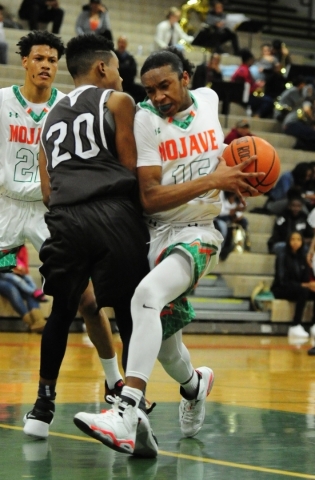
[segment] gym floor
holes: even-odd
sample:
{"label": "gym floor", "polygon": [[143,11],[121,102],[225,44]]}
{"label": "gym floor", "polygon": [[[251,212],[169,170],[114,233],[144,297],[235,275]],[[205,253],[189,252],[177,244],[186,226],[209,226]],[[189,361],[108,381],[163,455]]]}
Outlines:
{"label": "gym floor", "polygon": [[[72,333],[69,337],[68,347],[58,383],[55,418],[47,441],[39,441],[23,435],[22,417],[32,406],[36,398],[39,357],[40,335],[21,333],[0,333],[0,369],[1,373],[0,394],[0,480],[34,479],[39,480],[123,480],[127,479],[218,480],[276,480],[293,478],[315,479],[315,358],[307,355],[310,344],[289,345],[286,337],[205,335],[184,335],[184,341],[190,351],[194,367],[207,365],[214,369],[216,378],[212,392],[207,400],[205,425],[195,438],[182,438],[178,422],[178,405],[180,398],[177,384],[156,364],[148,386],[147,397],[158,404],[150,415],[151,423],[159,442],[159,456],[155,459],[140,459],[117,453],[88,437],[75,427],[72,420],[77,411],[98,412],[107,407],[103,400],[104,388],[104,375],[95,350],[85,333]],[[115,344],[119,359],[121,351],[120,336],[115,334]]]}

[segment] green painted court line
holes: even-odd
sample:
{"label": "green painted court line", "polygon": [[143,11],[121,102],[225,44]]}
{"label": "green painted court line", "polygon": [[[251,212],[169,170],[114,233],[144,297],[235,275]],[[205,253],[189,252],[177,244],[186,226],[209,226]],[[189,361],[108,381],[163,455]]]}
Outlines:
{"label": "green painted court line", "polygon": [[[221,466],[265,473],[275,474],[297,478],[306,479],[311,479],[315,480],[315,475],[301,473],[262,467],[236,463],[220,460],[211,459],[189,455],[159,450],[159,455],[183,459],[211,464]],[[91,438],[54,432],[49,432],[49,435],[52,436],[73,440],[87,442],[99,443],[98,441]],[[22,427],[13,426],[2,424],[0,424],[0,428],[13,430],[18,431],[23,431]]]}

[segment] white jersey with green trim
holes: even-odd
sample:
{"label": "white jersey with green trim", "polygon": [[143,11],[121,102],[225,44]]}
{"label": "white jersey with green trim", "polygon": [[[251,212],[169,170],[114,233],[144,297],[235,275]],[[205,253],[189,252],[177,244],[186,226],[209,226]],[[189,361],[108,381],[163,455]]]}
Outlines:
{"label": "white jersey with green trim", "polygon": [[50,99],[45,104],[30,104],[22,95],[18,86],[14,85],[7,88],[0,89],[0,192],[9,197],[26,201],[36,201],[42,199],[38,162],[39,144],[41,131],[46,117],[46,113],[65,95],[53,87]]}
{"label": "white jersey with green trim", "polygon": [[[138,156],[137,166],[162,166],[162,185],[173,185],[196,179],[203,175],[211,173],[216,169],[218,162],[218,156],[221,156],[225,147],[224,136],[218,117],[218,96],[213,90],[206,88],[201,88],[190,92],[193,101],[193,105],[173,118],[163,118],[150,101],[142,102],[138,105],[135,121],[135,133]],[[221,212],[220,191],[212,190],[205,194],[179,207],[152,215],[148,218],[165,223],[177,223],[186,222],[203,223],[211,221]]]}

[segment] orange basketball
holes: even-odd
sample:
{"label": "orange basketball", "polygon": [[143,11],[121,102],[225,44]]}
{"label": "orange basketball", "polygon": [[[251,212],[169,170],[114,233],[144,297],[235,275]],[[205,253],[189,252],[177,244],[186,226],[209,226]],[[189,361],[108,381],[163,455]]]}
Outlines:
{"label": "orange basketball", "polygon": [[247,191],[242,191],[243,196],[257,196],[266,193],[275,185],[280,173],[280,160],[276,151],[272,145],[262,138],[255,136],[246,136],[234,140],[226,147],[222,155],[228,166],[234,166],[246,160],[253,155],[257,155],[257,159],[242,171],[247,172],[263,172],[267,175],[247,179],[247,182],[259,191],[254,195]]}

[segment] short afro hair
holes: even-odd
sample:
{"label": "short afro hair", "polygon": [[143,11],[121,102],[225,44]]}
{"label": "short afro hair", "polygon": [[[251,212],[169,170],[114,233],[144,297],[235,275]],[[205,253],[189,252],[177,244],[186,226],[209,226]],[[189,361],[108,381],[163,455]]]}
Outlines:
{"label": "short afro hair", "polygon": [[58,53],[58,61],[64,53],[65,49],[64,45],[60,38],[53,34],[47,31],[40,31],[36,30],[30,32],[26,35],[22,37],[17,44],[20,50],[15,53],[20,54],[21,58],[26,57],[30,54],[31,50],[34,45],[47,45],[51,48],[55,48]]}

